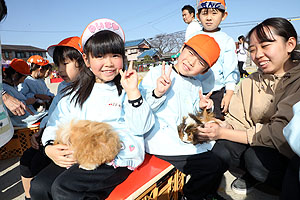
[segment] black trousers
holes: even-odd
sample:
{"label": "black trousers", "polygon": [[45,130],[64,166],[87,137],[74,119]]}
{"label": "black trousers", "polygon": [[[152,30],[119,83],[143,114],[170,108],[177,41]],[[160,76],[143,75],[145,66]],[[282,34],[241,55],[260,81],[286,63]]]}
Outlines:
{"label": "black trousers", "polygon": [[[215,90],[212,94],[210,98],[211,98],[214,103],[214,110],[213,110],[215,117],[221,120],[224,120],[224,113],[222,113],[221,103],[224,96],[225,91],[225,87],[224,87],[220,90],[216,91]],[[207,94],[206,92],[205,96]]]}
{"label": "black trousers", "polygon": [[217,191],[221,180],[223,176],[222,163],[220,159],[211,152],[210,151],[203,153],[194,155],[172,156],[164,156],[156,155],[157,157],[162,159],[170,163],[176,167],[180,171],[187,175],[191,175],[189,181],[184,185],[183,192],[185,197],[190,200],[198,200],[204,198],[207,194],[211,194]]}
{"label": "black trousers", "polygon": [[261,182],[266,183],[276,189],[280,190],[282,185],[283,178],[288,165],[289,159],[281,154],[275,149],[266,147],[258,146],[251,146],[244,144],[229,141],[225,140],[218,140],[212,150],[215,154],[219,156],[225,165],[224,171],[231,168],[241,168],[251,175],[257,180]]}
{"label": "black trousers", "polygon": [[38,174],[39,172],[51,163],[51,159],[50,159],[44,154],[43,150],[37,150],[31,147],[30,148],[26,150],[23,154],[20,159],[20,173],[23,177],[27,178],[31,178]]}
{"label": "black trousers", "polygon": [[94,170],[86,170],[79,168],[78,164],[74,165],[68,169],[60,167],[53,163],[51,163],[36,176],[31,182],[30,194],[32,200],[47,200],[51,199],[58,200],[89,200],[93,199],[94,200],[105,199],[117,185],[123,182],[129,175],[132,171],[125,167],[119,167],[115,169],[114,167],[104,164],[100,166]]}
{"label": "black trousers", "polygon": [[240,74],[240,78],[243,78],[243,74],[244,75],[248,76],[250,74],[245,70],[243,68],[244,62],[240,61],[238,61],[238,67]]}
{"label": "black trousers", "polygon": [[299,175],[300,159],[298,156],[294,156],[291,160],[290,162],[284,178],[280,199],[283,200],[300,199],[300,190]]}

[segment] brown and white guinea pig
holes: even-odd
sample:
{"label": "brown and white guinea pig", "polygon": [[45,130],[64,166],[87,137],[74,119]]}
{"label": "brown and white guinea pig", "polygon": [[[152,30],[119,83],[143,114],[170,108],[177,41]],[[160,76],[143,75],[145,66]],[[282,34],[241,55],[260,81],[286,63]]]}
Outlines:
{"label": "brown and white guinea pig", "polygon": [[197,126],[198,127],[204,127],[205,123],[210,122],[214,122],[218,123],[212,112],[208,112],[205,108],[202,112],[199,112],[194,115],[194,114],[189,113],[188,116],[183,117],[181,124],[177,126],[179,136],[182,141],[186,143],[191,143],[195,145],[199,143],[204,143],[199,141],[198,141],[195,136],[198,132]]}
{"label": "brown and white guinea pig", "polygon": [[72,120],[69,124],[65,124],[59,127],[56,133],[57,135],[56,139],[54,144],[64,144],[69,145],[70,149],[74,151],[73,156],[75,160],[79,163],[81,169],[92,170],[96,168],[102,164],[107,163],[113,161],[119,152],[121,148],[121,144],[118,133],[114,131],[114,130],[110,125],[106,123],[87,120],[77,120],[79,121]]}

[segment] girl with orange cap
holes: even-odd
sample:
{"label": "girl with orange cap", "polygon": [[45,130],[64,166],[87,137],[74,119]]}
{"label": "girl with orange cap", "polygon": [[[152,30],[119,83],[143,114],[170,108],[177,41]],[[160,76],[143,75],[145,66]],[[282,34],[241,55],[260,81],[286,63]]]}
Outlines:
{"label": "girl with orange cap", "polygon": [[30,65],[30,69],[31,75],[26,78],[23,83],[18,86],[18,90],[24,95],[28,98],[35,98],[39,104],[35,107],[37,108],[41,105],[43,110],[47,110],[49,107],[53,98],[55,94],[51,93],[44,80],[45,76],[48,74],[49,68],[49,61],[38,55],[32,55],[27,61]]}
{"label": "girl with orange cap", "polygon": [[21,93],[17,90],[17,85],[23,82],[26,77],[26,76],[30,75],[30,70],[28,64],[24,61],[20,59],[13,59],[10,64],[10,67],[5,69],[3,73],[3,88],[7,93],[23,102],[23,103],[27,104],[29,109],[33,112],[34,115],[30,114],[27,110],[24,116],[17,116],[13,115],[9,110],[9,115],[12,122],[13,126],[24,127],[26,127],[35,123],[40,120],[47,114],[46,112],[42,112],[38,113],[34,108],[32,105],[35,103],[35,99],[26,97]]}
{"label": "girl with orange cap", "polygon": [[49,108],[48,115],[41,120],[39,132],[31,137],[31,141],[32,147],[25,151],[20,159],[20,170],[22,182],[25,193],[25,198],[30,200],[30,182],[35,175],[40,171],[48,165],[51,161],[44,153],[40,143],[40,138],[45,128],[49,118],[56,107],[58,103],[64,94],[64,89],[72,83],[75,79],[82,69],[83,66],[82,49],[79,44],[80,37],[74,36],[76,37],[70,37],[63,40],[57,44],[50,46],[47,50],[49,55],[52,57],[55,64],[58,68],[59,74],[63,79],[64,81],[60,83],[57,90],[57,94],[54,98]]}

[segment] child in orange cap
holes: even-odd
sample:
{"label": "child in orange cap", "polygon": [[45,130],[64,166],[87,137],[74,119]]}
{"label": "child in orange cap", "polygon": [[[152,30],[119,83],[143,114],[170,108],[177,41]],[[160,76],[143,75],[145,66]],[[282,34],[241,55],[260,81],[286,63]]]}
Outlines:
{"label": "child in orange cap", "polygon": [[63,40],[57,44],[47,47],[48,54],[52,57],[55,64],[58,67],[59,75],[65,80],[58,85],[57,94],[54,98],[50,106],[47,116],[41,121],[40,126],[39,132],[33,135],[31,139],[31,145],[33,146],[25,151],[20,159],[20,170],[22,182],[25,193],[25,197],[29,199],[31,194],[29,193],[30,187],[30,182],[33,177],[37,175],[39,171],[46,167],[51,161],[45,154],[41,145],[40,144],[40,138],[45,128],[49,118],[56,107],[59,101],[64,95],[64,89],[71,84],[71,82],[75,80],[82,69],[84,62],[82,56],[82,49],[79,44],[80,37],[74,36],[76,37],[70,37]]}
{"label": "child in orange cap", "polygon": [[13,126],[22,127],[26,127],[35,123],[40,120],[47,114],[46,112],[42,112],[38,113],[34,108],[32,105],[35,103],[35,99],[25,97],[24,95],[17,90],[17,85],[23,82],[26,77],[26,76],[30,75],[30,71],[29,67],[27,63],[21,59],[16,59],[16,58],[11,61],[10,66],[10,67],[5,69],[3,73],[3,88],[7,93],[21,101],[26,104],[27,104],[28,108],[33,112],[33,115],[26,111],[25,115],[21,116],[19,116],[13,115],[9,110],[9,115],[12,122]]}
{"label": "child in orange cap", "polygon": [[[60,100],[56,108],[50,117],[42,137],[42,141],[46,154],[53,162],[39,173],[31,182],[30,194],[32,199],[41,199],[45,200],[50,199],[105,199],[115,187],[126,179],[131,172],[143,162],[145,154],[143,134],[149,130],[154,123],[154,117],[151,117],[151,110],[148,104],[143,99],[138,89],[138,80],[137,73],[130,64],[128,70],[125,70],[125,39],[123,30],[119,24],[112,20],[108,19],[97,19],[89,24],[83,32],[81,37],[80,44],[83,48],[84,65],[78,77],[68,88],[65,97]],[[108,123],[117,131],[122,142],[122,148],[119,154],[110,162],[99,166],[93,170],[82,170],[73,158],[73,152],[68,145],[60,144],[54,144],[57,129],[72,120],[91,120]],[[85,153],[89,156],[89,152]]]}
{"label": "child in orange cap", "polygon": [[225,0],[200,0],[198,5],[198,9],[197,16],[201,23],[203,27],[202,31],[197,32],[197,34],[206,34],[212,37],[217,41],[219,45],[221,50],[219,59],[211,69],[203,76],[196,77],[201,81],[204,93],[214,92],[212,93],[211,98],[214,102],[214,112],[216,117],[220,119],[224,119],[224,114],[228,111],[228,107],[232,96],[234,92],[236,85],[239,81],[239,71],[237,65],[237,56],[235,52],[236,48],[234,40],[220,29],[219,25],[227,16]]}
{"label": "child in orange cap", "polygon": [[200,34],[193,37],[186,42],[180,55],[178,58],[178,62],[174,67],[163,64],[150,70],[139,85],[142,94],[151,107],[156,119],[154,126],[146,135],[145,140],[145,148],[147,153],[156,155],[158,157],[171,163],[178,169],[187,175],[191,175],[190,179],[185,185],[183,189],[184,195],[187,199],[204,199],[208,194],[215,193],[218,186],[214,184],[222,177],[222,172],[220,171],[221,163],[210,151],[214,145],[214,142],[210,142],[196,145],[183,142],[179,137],[177,127],[182,121],[183,117],[187,117],[190,112],[195,114],[202,109],[211,109],[214,103],[209,99],[209,95],[203,96],[200,81],[194,78],[197,74],[203,75],[212,67],[219,57],[220,49],[216,41],[210,36]]}
{"label": "child in orange cap", "polygon": [[49,69],[49,61],[38,55],[33,55],[26,61],[30,64],[30,68],[31,76],[28,76],[24,81],[24,83],[18,86],[19,91],[28,98],[35,98],[37,102],[36,108],[38,108],[42,105],[41,109],[44,110],[48,110],[49,107],[51,102],[54,97],[54,94],[50,92],[50,91],[45,82],[44,79]]}

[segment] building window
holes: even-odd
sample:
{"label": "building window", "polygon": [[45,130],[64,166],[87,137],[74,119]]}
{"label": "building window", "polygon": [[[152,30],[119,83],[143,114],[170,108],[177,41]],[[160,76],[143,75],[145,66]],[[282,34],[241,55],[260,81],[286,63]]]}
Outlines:
{"label": "building window", "polygon": [[4,52],[4,59],[9,59],[9,52]]}
{"label": "building window", "polygon": [[43,56],[42,52],[28,52],[29,57],[35,55],[39,55],[43,57]]}
{"label": "building window", "polygon": [[25,58],[25,53],[23,52],[16,52],[16,58]]}

